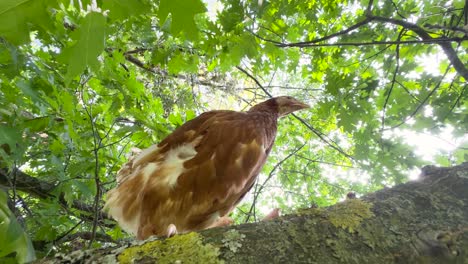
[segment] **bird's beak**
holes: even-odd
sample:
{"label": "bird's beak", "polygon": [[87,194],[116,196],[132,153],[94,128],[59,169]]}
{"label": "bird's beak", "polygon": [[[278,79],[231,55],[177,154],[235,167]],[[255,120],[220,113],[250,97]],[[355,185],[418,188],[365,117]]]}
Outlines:
{"label": "bird's beak", "polygon": [[291,102],[285,106],[284,107],[284,108],[280,110],[280,116],[284,116],[293,112],[303,109],[309,108],[311,107],[307,104],[303,103],[299,101],[293,101],[295,102]]}
{"label": "bird's beak", "polygon": [[295,111],[303,109],[311,108],[310,107],[308,104],[303,103],[299,101],[296,101],[298,102],[294,102],[292,105],[292,109],[293,107]]}

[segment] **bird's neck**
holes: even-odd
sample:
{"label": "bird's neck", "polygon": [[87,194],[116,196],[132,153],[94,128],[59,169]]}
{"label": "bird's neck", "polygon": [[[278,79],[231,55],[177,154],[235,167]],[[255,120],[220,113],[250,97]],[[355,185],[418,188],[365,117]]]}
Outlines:
{"label": "bird's neck", "polygon": [[268,102],[261,103],[254,106],[248,110],[248,112],[253,113],[257,112],[260,113],[267,113],[271,115],[276,118],[280,117],[279,116],[278,110],[278,106],[272,102],[266,101]]}

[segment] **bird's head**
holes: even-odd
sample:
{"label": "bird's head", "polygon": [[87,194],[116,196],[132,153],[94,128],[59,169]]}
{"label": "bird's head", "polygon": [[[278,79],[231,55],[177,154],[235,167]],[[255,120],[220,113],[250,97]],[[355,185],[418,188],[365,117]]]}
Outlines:
{"label": "bird's head", "polygon": [[252,107],[249,111],[258,112],[273,112],[280,117],[284,116],[298,110],[309,108],[310,106],[292,97],[288,96],[278,96],[280,97],[275,97],[263,102],[256,105]]}
{"label": "bird's head", "polygon": [[272,99],[276,102],[278,108],[278,112],[280,117],[302,109],[310,108],[310,106],[292,97],[288,96],[279,96],[281,97],[276,97]]}

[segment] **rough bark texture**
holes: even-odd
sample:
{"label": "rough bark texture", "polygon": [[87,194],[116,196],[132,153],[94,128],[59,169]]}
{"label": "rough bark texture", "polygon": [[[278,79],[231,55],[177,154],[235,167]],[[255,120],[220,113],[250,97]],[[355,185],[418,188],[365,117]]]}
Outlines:
{"label": "rough bark texture", "polygon": [[370,194],[360,199],[351,199],[327,208],[304,209],[294,215],[289,215],[270,221],[206,230],[202,232],[180,235],[164,240],[152,240],[120,247],[73,253],[67,256],[58,256],[47,262],[80,263],[162,263],[399,263],[468,263],[468,162],[458,166],[449,168],[425,167],[420,180],[411,182]]}

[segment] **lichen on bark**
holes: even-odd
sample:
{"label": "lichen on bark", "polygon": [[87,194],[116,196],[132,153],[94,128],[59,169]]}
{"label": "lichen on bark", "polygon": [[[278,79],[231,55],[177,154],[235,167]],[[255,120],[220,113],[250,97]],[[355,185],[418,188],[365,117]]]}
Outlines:
{"label": "lichen on bark", "polygon": [[374,215],[371,211],[372,205],[371,203],[363,201],[359,199],[349,199],[344,202],[337,204],[329,209],[327,212],[327,216],[330,221],[335,227],[339,227],[347,230],[352,233],[359,226],[363,220],[373,217]]}
{"label": "lichen on bark", "polygon": [[146,259],[156,263],[196,263],[219,264],[225,262],[218,258],[219,254],[219,250],[217,247],[202,241],[202,237],[198,233],[191,232],[191,233],[179,235],[163,240],[157,240],[145,243],[145,244],[130,247],[122,251],[118,256],[118,261],[123,264],[145,262]]}

